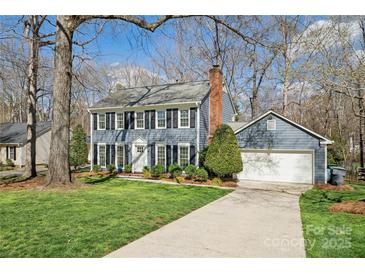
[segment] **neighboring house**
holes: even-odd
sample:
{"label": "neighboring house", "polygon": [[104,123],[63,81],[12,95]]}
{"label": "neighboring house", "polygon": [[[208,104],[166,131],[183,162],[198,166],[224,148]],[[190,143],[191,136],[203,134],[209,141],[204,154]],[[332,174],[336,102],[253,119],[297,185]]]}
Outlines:
{"label": "neighboring house", "polygon": [[251,122],[235,129],[235,133],[240,147],[243,161],[243,171],[237,175],[239,179],[246,180],[299,183],[307,183],[309,184],[326,182],[327,154],[327,145],[334,143],[326,138],[272,111],[269,111]]}
{"label": "neighboring house", "polygon": [[161,164],[166,167],[173,163],[177,163],[184,167],[190,163],[198,166],[198,159],[199,151],[203,150],[208,144],[208,139],[212,137],[216,129],[220,124],[234,121],[236,113],[232,100],[228,91],[222,80],[222,74],[219,67],[213,67],[209,72],[209,80],[131,88],[117,91],[94,105],[89,111],[91,115],[91,132],[90,136],[91,148],[91,158],[93,163],[106,167],[109,163],[120,167],[131,163],[133,172],[142,172],[144,166],[152,166],[156,164]]}
{"label": "neighboring house", "polygon": [[[2,123],[0,126],[0,162],[5,163],[7,159],[11,159],[15,165],[20,166],[25,166],[25,146],[27,139],[27,123]],[[36,132],[37,139],[36,140],[36,164],[48,164],[48,160],[50,147],[51,131],[51,122],[38,122]]]}

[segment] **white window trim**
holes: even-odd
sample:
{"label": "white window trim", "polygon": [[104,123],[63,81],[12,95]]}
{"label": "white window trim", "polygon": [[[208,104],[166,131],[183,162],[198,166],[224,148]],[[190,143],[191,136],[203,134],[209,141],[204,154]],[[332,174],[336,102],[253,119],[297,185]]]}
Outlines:
{"label": "white window trim", "polygon": [[[135,129],[145,129],[145,112],[143,111],[138,111],[134,113],[134,115],[135,117],[134,116]],[[137,127],[137,113],[143,113],[143,127]]]}
{"label": "white window trim", "polygon": [[118,147],[122,147],[123,151],[123,157],[122,161],[123,169],[125,166],[125,148],[124,143],[115,143],[115,167],[118,168]]}
{"label": "white window trim", "polygon": [[165,151],[164,167],[166,168],[167,158],[167,154],[166,156],[167,150],[166,145],[161,143],[160,144],[156,144],[155,147],[155,162],[157,165],[158,161],[158,147],[164,147]]}
{"label": "white window trim", "polygon": [[[106,113],[98,113],[97,118],[98,122],[97,120],[97,129],[100,130],[106,130]],[[100,128],[100,115],[104,115],[104,123],[105,127],[104,128]]]}
{"label": "white window trim", "polygon": [[[97,161],[98,165],[99,165],[104,168],[106,168],[106,143],[98,143],[97,145],[98,153],[98,157]],[[105,148],[105,165],[101,165],[100,162],[100,146],[104,146]]]}
{"label": "white window trim", "polygon": [[181,166],[180,159],[180,147],[188,147],[188,166],[190,163],[190,143],[178,143],[178,165]]}
{"label": "white window trim", "polygon": [[[268,131],[275,131],[276,129],[276,120],[274,119],[269,119],[271,120],[267,120],[266,123],[266,127]],[[271,129],[269,128],[269,124],[270,122],[273,123],[273,128]]]}
{"label": "white window trim", "polygon": [[[156,122],[155,120],[156,128],[157,129],[166,129],[167,127],[167,112],[166,110],[155,110],[156,116],[155,114],[156,118],[155,116]],[[159,127],[158,124],[158,112],[162,112],[163,111],[165,114],[165,126],[163,127]]]}
{"label": "white window trim", "polygon": [[[115,129],[119,130],[124,129],[125,117],[125,113],[123,112],[116,112],[115,115]],[[123,116],[122,123],[122,127],[118,127],[118,119],[117,121],[118,114],[122,114]]]}
{"label": "white window trim", "polygon": [[[179,109],[178,112],[178,128],[190,128],[190,109]],[[186,126],[181,126],[181,111],[188,111],[188,125]]]}

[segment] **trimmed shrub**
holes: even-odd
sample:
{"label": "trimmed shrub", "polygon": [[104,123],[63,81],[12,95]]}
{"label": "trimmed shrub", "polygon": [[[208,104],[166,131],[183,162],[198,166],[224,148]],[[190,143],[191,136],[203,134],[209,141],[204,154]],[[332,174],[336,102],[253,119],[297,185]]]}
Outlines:
{"label": "trimmed shrub", "polygon": [[176,178],[177,176],[181,176],[182,174],[182,168],[177,164],[173,164],[168,167],[168,170],[172,178]]}
{"label": "trimmed shrub", "polygon": [[203,150],[199,152],[199,164],[202,166],[204,166],[206,158],[207,152],[209,148],[209,144],[208,146],[203,149]]}
{"label": "trimmed shrub", "polygon": [[88,149],[86,140],[87,136],[87,135],[82,126],[79,124],[74,128],[70,143],[70,151],[69,155],[70,165],[74,167],[75,170],[80,166],[88,162]]}
{"label": "trimmed shrub", "polygon": [[197,168],[195,165],[191,164],[189,164],[184,170],[185,174],[186,174],[188,179],[190,179],[194,177],[196,172]]}
{"label": "trimmed shrub", "polygon": [[10,159],[6,159],[6,164],[7,166],[14,167],[15,166],[13,161]]}
{"label": "trimmed shrub", "polygon": [[175,181],[179,184],[183,183],[185,181],[184,177],[180,176],[177,176],[175,179]]}
{"label": "trimmed shrub", "polygon": [[101,171],[101,166],[99,165],[94,165],[93,167],[93,171],[97,173]]}
{"label": "trimmed shrub", "polygon": [[153,166],[151,169],[151,173],[152,177],[157,178],[159,178],[164,171],[165,169],[163,165],[158,164],[158,165]]}
{"label": "trimmed shrub", "polygon": [[115,166],[116,165],[110,164],[106,166],[107,170],[111,173],[113,173],[115,170]]}
{"label": "trimmed shrub", "polygon": [[124,172],[127,173],[131,173],[132,171],[132,164],[127,164],[126,166],[125,164]]}
{"label": "trimmed shrub", "polygon": [[235,173],[242,171],[242,162],[240,150],[237,141],[236,137],[232,129],[227,125],[223,124],[217,129],[209,146],[204,164],[207,169],[219,177],[228,177]]}
{"label": "trimmed shrub", "polygon": [[220,186],[222,184],[222,180],[219,178],[214,178],[211,183],[213,184],[211,185],[215,185]]}
{"label": "trimmed shrub", "polygon": [[203,168],[198,168],[196,171],[195,178],[197,181],[206,182],[208,179],[208,172]]}

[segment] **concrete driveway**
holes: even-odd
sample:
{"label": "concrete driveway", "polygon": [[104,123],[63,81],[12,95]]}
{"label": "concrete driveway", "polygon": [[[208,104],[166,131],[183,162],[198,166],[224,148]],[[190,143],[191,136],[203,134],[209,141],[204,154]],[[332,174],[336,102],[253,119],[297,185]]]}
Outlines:
{"label": "concrete driveway", "polygon": [[299,206],[299,194],[305,191],[311,186],[301,185],[272,184],[252,182],[241,182],[239,187],[233,192],[137,240],[111,253],[106,257],[305,257],[304,244]]}

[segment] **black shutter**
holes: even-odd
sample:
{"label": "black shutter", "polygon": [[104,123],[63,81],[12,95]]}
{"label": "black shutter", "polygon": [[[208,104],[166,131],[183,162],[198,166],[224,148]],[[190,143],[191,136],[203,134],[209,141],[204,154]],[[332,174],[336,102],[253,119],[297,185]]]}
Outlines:
{"label": "black shutter", "polygon": [[128,145],[125,145],[124,147],[124,151],[125,163],[126,165],[129,164],[129,150]]}
{"label": "black shutter", "polygon": [[191,145],[190,148],[190,164],[191,164],[195,165],[196,155],[196,153],[195,146]]}
{"label": "black shutter", "polygon": [[167,109],[167,128],[171,128],[172,126],[172,111],[171,109]]}
{"label": "black shutter", "polygon": [[6,159],[9,159],[9,147],[6,147]]}
{"label": "black shutter", "polygon": [[97,165],[98,153],[97,148],[97,144],[94,144],[93,147],[93,157],[94,165]]}
{"label": "black shutter", "polygon": [[156,115],[156,111],[154,110],[152,110],[151,113],[151,129],[155,129],[156,128],[155,124],[156,118],[155,119]]}
{"label": "black shutter", "polygon": [[149,120],[150,114],[149,116],[150,112],[151,111],[146,110],[145,113],[145,129],[149,129],[150,127],[150,118]]}
{"label": "black shutter", "polygon": [[111,151],[111,162],[110,160],[111,164],[115,165],[115,145],[111,145],[110,147]]}
{"label": "black shutter", "polygon": [[124,115],[125,116],[124,119],[124,129],[129,129],[129,122],[130,112],[125,112]]}
{"label": "black shutter", "polygon": [[131,112],[130,113],[130,129],[134,129],[136,127],[134,126],[135,112],[133,111]]}
{"label": "black shutter", "polygon": [[97,130],[97,113],[93,113],[93,129],[96,130]]}
{"label": "black shutter", "polygon": [[173,128],[178,128],[178,109],[173,109]]}
{"label": "black shutter", "polygon": [[166,148],[166,163],[167,167],[172,164],[171,161],[171,145],[167,145]]}
{"label": "black shutter", "polygon": [[176,164],[178,163],[178,147],[177,145],[173,145],[173,163]]}
{"label": "black shutter", "polygon": [[109,130],[110,128],[110,113],[106,113],[106,130]]}
{"label": "black shutter", "polygon": [[110,145],[106,145],[106,165],[109,165],[110,163]]}
{"label": "black shutter", "polygon": [[16,161],[16,147],[13,147],[14,153],[14,161]]}
{"label": "black shutter", "polygon": [[196,114],[197,108],[191,108],[190,111],[190,128],[195,128],[196,122]]}
{"label": "black shutter", "polygon": [[113,111],[112,113],[110,113],[111,117],[110,121],[111,123],[110,129],[113,130],[115,130],[115,115],[116,115]]}
{"label": "black shutter", "polygon": [[151,144],[151,167],[154,166],[156,161],[155,160],[155,144]]}

